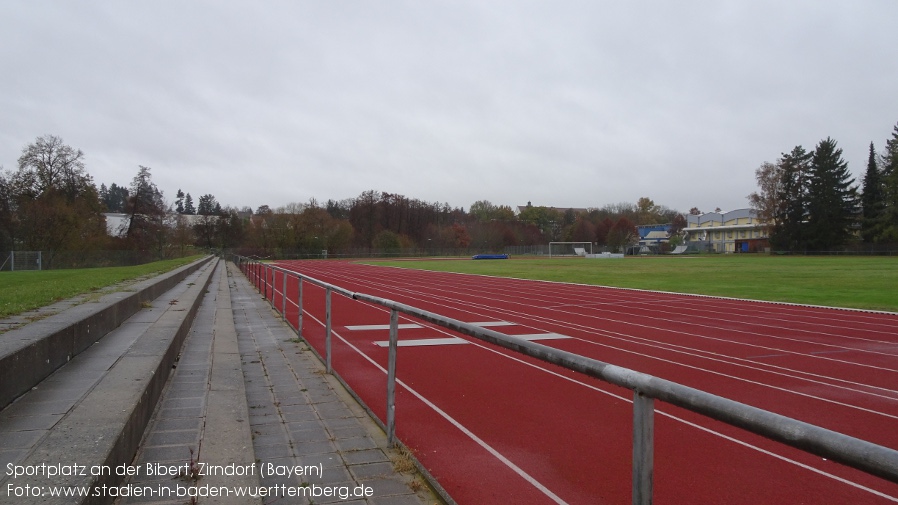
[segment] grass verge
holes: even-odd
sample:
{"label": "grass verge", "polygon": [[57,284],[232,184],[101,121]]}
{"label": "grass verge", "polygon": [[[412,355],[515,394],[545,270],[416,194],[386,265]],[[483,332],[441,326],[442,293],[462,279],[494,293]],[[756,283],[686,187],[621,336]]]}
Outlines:
{"label": "grass verge", "polygon": [[201,255],[162,261],[129,267],[117,267],[63,270],[28,271],[0,272],[0,283],[3,287],[0,291],[0,317],[6,317],[51,304],[56,301],[73,297],[80,294],[98,291],[105,287],[127,280],[166,272],[199,259]]}
{"label": "grass verge", "polygon": [[703,255],[679,257],[629,257],[622,259],[514,259],[505,261],[439,260],[407,261],[371,261],[365,263],[410,268],[621,287],[840,307],[892,311],[898,311],[898,258],[884,257],[850,257],[828,256],[822,257],[747,255]]}

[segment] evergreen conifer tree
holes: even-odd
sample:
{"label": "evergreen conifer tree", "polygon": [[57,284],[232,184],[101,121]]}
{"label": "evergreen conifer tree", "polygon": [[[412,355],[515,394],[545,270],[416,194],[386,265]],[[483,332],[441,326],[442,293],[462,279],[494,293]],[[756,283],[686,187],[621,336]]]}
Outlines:
{"label": "evergreen conifer tree", "polygon": [[807,182],[811,155],[800,145],[793,148],[790,153],[784,153],[778,162],[779,169],[782,176],[782,182],[779,187],[778,204],[774,212],[774,225],[770,238],[771,245],[776,249],[794,251],[803,251],[807,245],[804,235],[807,213]]}
{"label": "evergreen conifer tree", "polygon": [[825,250],[841,246],[850,240],[852,227],[856,222],[858,215],[858,206],[857,189],[845,162],[842,158],[842,150],[837,147],[836,141],[828,137],[818,143],[811,159],[807,191],[807,216],[806,237],[808,247],[813,250]]}
{"label": "evergreen conifer tree", "polygon": [[196,214],[196,209],[194,206],[192,198],[189,192],[185,196],[183,214],[188,215],[192,215]]}
{"label": "evergreen conifer tree", "polygon": [[175,211],[179,214],[184,214],[184,193],[180,188],[177,190],[175,204],[176,206]]}
{"label": "evergreen conifer tree", "polygon": [[875,242],[881,232],[884,207],[884,189],[882,177],[873,143],[871,142],[869,150],[867,169],[863,181],[861,235],[864,242],[870,243]]}
{"label": "evergreen conifer tree", "polygon": [[884,185],[883,198],[883,212],[881,218],[881,231],[878,236],[878,241],[888,243],[898,243],[898,124],[893,129],[892,138],[887,141],[885,152],[883,156],[882,175]]}

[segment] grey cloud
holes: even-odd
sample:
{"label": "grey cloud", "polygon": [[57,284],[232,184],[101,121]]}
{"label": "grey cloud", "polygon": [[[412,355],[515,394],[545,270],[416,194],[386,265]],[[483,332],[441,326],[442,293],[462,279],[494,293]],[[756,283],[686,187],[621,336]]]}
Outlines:
{"label": "grey cloud", "polygon": [[464,207],[481,198],[512,206],[525,203],[586,207],[651,196],[657,203],[682,210],[742,207],[754,186],[753,169],[799,143],[809,148],[828,135],[838,140],[855,175],[862,172],[869,141],[882,145],[898,118],[890,106],[897,70],[891,23],[898,11],[893,1],[855,2],[576,2],[225,2],[36,2],[0,5],[0,30],[11,43],[0,44],[0,62],[8,72],[0,81],[0,164],[13,169],[21,148],[40,134],[54,133],[87,153],[87,168],[98,182],[128,184],[139,164],[152,167],[154,179],[170,198],[178,187],[195,195],[212,193],[224,204],[274,207],[297,201],[349,198],[371,188]]}

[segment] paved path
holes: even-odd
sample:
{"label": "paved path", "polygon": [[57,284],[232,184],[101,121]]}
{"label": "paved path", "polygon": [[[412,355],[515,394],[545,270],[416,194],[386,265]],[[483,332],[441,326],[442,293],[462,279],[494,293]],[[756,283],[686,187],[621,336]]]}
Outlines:
{"label": "paved path", "polygon": [[[131,497],[119,503],[186,503],[188,499],[176,495],[219,486],[234,489],[242,486],[255,489],[261,487],[276,495],[262,498],[201,497],[198,503],[371,504],[431,504],[440,502],[417,474],[397,472],[394,462],[402,458],[387,446],[384,433],[335,378],[325,374],[323,364],[272,311],[233,265],[222,263],[200,308],[173,375],[147,431],[134,466],[143,469],[158,464],[181,472],[222,467],[222,472],[247,474],[198,477],[161,475],[132,477],[129,484],[168,487],[174,496],[158,498]],[[300,471],[306,475],[268,475],[273,472]],[[368,496],[353,496],[367,491]],[[292,493],[306,496],[283,496]]]}

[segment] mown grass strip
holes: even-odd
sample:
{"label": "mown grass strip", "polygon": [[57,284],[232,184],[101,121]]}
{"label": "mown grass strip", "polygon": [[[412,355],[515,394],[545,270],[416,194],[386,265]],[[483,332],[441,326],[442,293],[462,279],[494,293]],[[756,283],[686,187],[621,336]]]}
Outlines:
{"label": "mown grass strip", "polygon": [[62,270],[0,272],[0,317],[6,317],[51,304],[57,301],[73,297],[80,294],[98,291],[105,287],[121,282],[145,276],[164,273],[203,257],[198,255],[184,258],[147,263],[139,266]]}
{"label": "mown grass strip", "polygon": [[702,255],[679,257],[629,257],[622,259],[519,259],[492,261],[451,260],[397,261],[372,261],[366,263],[421,269],[632,288],[839,307],[892,311],[898,312],[898,258],[886,257],[728,255]]}

